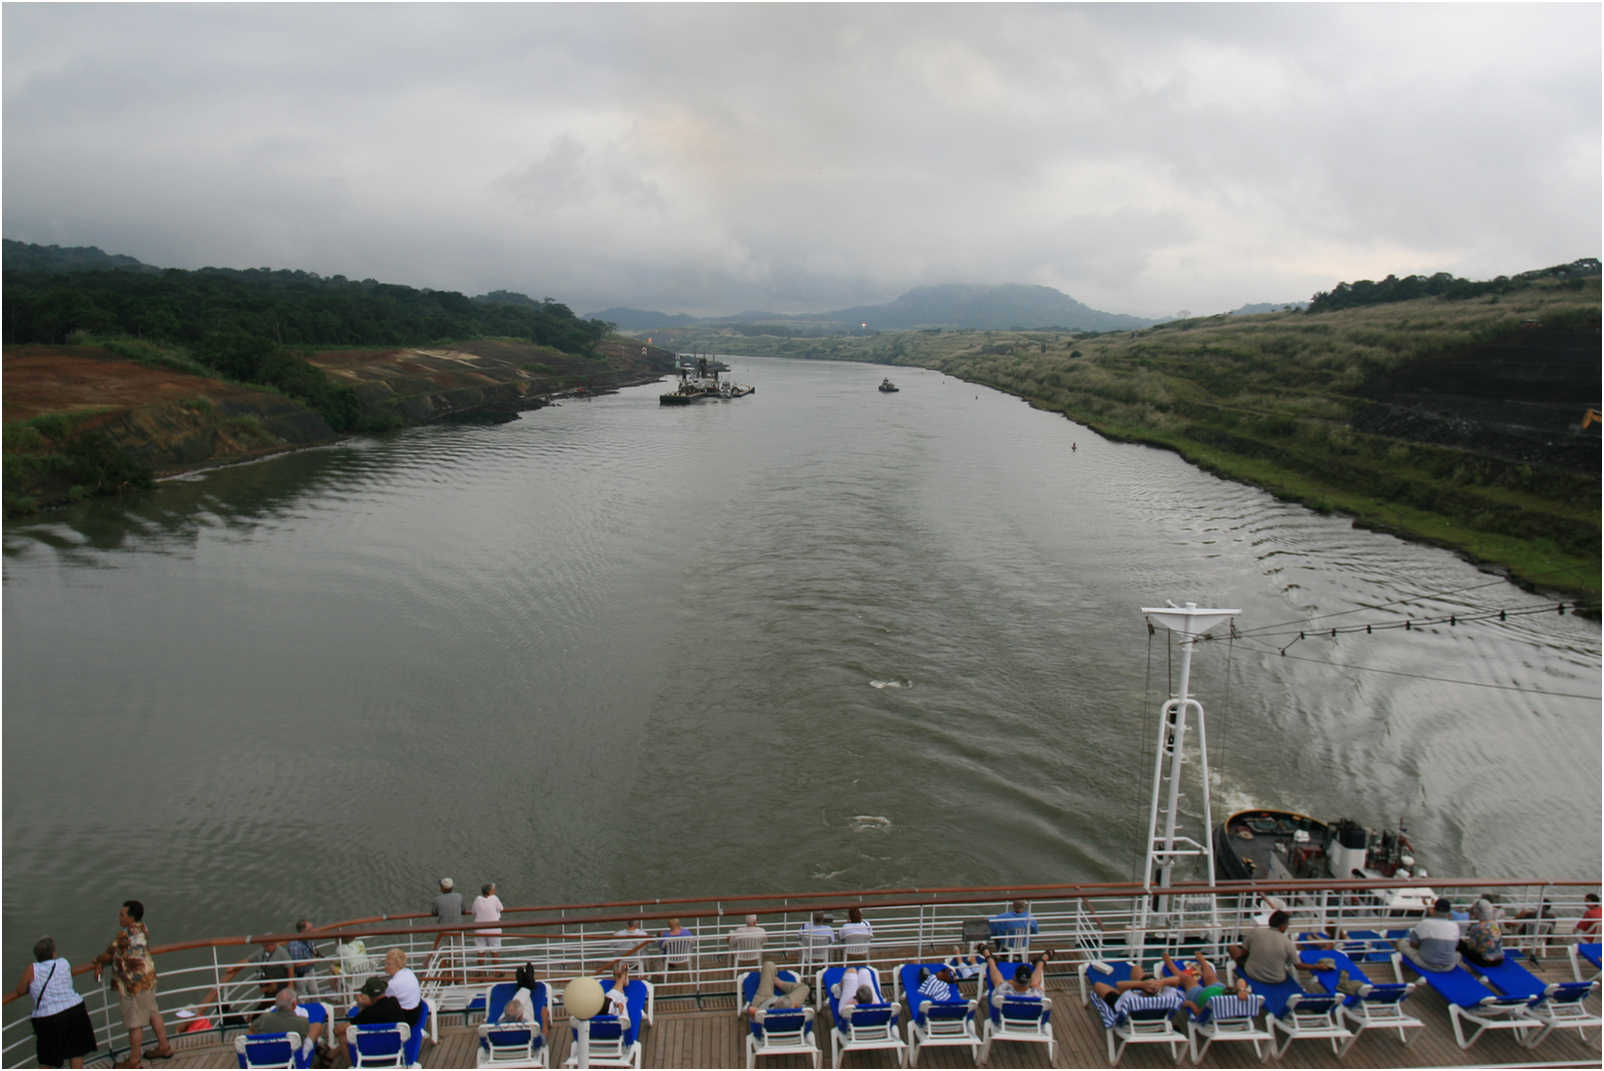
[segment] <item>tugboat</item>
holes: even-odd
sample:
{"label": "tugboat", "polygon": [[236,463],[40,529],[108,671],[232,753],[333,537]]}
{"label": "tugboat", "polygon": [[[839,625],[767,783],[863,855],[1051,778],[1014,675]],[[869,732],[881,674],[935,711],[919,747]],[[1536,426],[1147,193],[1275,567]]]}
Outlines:
{"label": "tugboat", "polygon": [[883,378],[877,389],[883,393],[893,393],[899,390],[889,378]]}
{"label": "tugboat", "polygon": [[[1220,876],[1230,880],[1344,879],[1355,878],[1425,878],[1427,871],[1417,866],[1413,847],[1401,822],[1397,829],[1372,830],[1345,818],[1329,824],[1296,812],[1254,808],[1233,813],[1214,831],[1215,853]],[[1418,912],[1429,908],[1435,897],[1431,889],[1422,887],[1377,890],[1378,906],[1395,913]]]}

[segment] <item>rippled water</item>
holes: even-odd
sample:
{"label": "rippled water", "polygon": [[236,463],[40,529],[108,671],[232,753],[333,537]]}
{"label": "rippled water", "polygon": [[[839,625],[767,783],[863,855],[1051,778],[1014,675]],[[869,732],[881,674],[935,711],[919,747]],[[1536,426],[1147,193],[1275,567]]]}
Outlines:
{"label": "rippled water", "polygon": [[901,394],[879,395],[876,367],[736,358],[737,378],[760,387],[750,399],[659,408],[656,386],[544,410],[502,427],[418,429],[173,481],[134,505],[99,504],[4,532],[4,924],[8,964],[47,928],[81,961],[110,936],[121,898],[146,901],[156,941],[287,928],[290,920],[422,909],[441,874],[469,889],[495,879],[508,903],[905,885],[1124,879],[1134,875],[1148,800],[1143,748],[1173,665],[1164,635],[1149,639],[1138,607],[1171,600],[1240,607],[1242,639],[1201,649],[1193,685],[1208,707],[1218,807],[1254,802],[1379,822],[1403,814],[1436,873],[1587,877],[1600,871],[1599,627],[1553,612],[1490,623],[1289,642],[1298,630],[1541,603],[1448,554],[1364,531],[1195,471],[1170,454],[1111,442],[1016,400],[933,373],[900,370]]}

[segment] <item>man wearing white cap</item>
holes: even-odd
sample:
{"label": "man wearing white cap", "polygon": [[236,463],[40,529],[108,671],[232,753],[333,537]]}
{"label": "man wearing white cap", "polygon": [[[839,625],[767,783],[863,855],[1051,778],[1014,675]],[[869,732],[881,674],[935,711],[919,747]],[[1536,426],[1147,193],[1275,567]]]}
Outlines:
{"label": "man wearing white cap", "polygon": [[[433,912],[441,926],[459,924],[463,921],[464,915],[462,895],[454,890],[454,881],[450,876],[441,879],[439,884],[440,892],[435,901]],[[461,930],[449,933],[442,933],[437,936],[436,944],[446,941],[459,943],[463,940]]]}

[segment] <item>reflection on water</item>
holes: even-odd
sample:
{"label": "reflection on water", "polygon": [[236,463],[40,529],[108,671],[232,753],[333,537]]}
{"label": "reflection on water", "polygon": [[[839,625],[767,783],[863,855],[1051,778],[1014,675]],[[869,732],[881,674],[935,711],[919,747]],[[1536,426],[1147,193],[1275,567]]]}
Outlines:
{"label": "reflection on water", "polygon": [[419,429],[173,480],[137,501],[90,504],[5,531],[4,834],[6,953],[13,962],[47,928],[79,959],[99,950],[121,898],[146,900],[157,940],[282,928],[291,920],[423,909],[439,876],[498,882],[508,903],[917,884],[1116,879],[1133,876],[1147,804],[1145,747],[1176,664],[1166,636],[1148,637],[1137,608],[1170,599],[1243,607],[1239,638],[1201,649],[1193,684],[1207,705],[1217,808],[1254,802],[1379,823],[1403,815],[1436,873],[1583,877],[1599,871],[1599,638],[1596,625],[1555,614],[1399,633],[1295,637],[1299,629],[1530,605],[1538,600],[1444,553],[1364,531],[1195,472],[1170,454],[1116,444],[1001,395],[911,369],[887,396],[870,368],[755,359],[739,377],[763,388],[747,400],[662,409],[653,386],[539,411],[512,425]]}

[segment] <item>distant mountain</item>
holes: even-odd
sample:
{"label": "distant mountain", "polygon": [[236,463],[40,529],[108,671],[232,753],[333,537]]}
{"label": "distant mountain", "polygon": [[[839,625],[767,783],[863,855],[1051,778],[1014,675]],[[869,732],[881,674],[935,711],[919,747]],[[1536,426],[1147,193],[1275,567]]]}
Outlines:
{"label": "distant mountain", "polygon": [[965,329],[1058,328],[1091,331],[1127,330],[1151,326],[1156,320],[1098,311],[1050,287],[1012,284],[983,286],[953,284],[915,288],[887,304],[855,307],[798,319],[827,320],[850,323],[867,322],[871,329],[890,331],[938,327]]}
{"label": "distant mountain", "polygon": [[108,254],[96,247],[61,247],[54,245],[45,246],[8,239],[3,239],[3,270],[60,273],[78,271],[125,270],[152,273],[162,269],[145,264],[130,256]]}
{"label": "distant mountain", "polygon": [[647,330],[664,327],[685,326],[699,322],[699,318],[684,314],[667,314],[655,311],[624,307],[614,307],[590,314],[585,318],[600,320],[612,323],[620,330]]}
{"label": "distant mountain", "polygon": [[1306,308],[1308,301],[1293,301],[1291,302],[1269,303],[1250,303],[1230,311],[1227,315],[1252,315]]}

